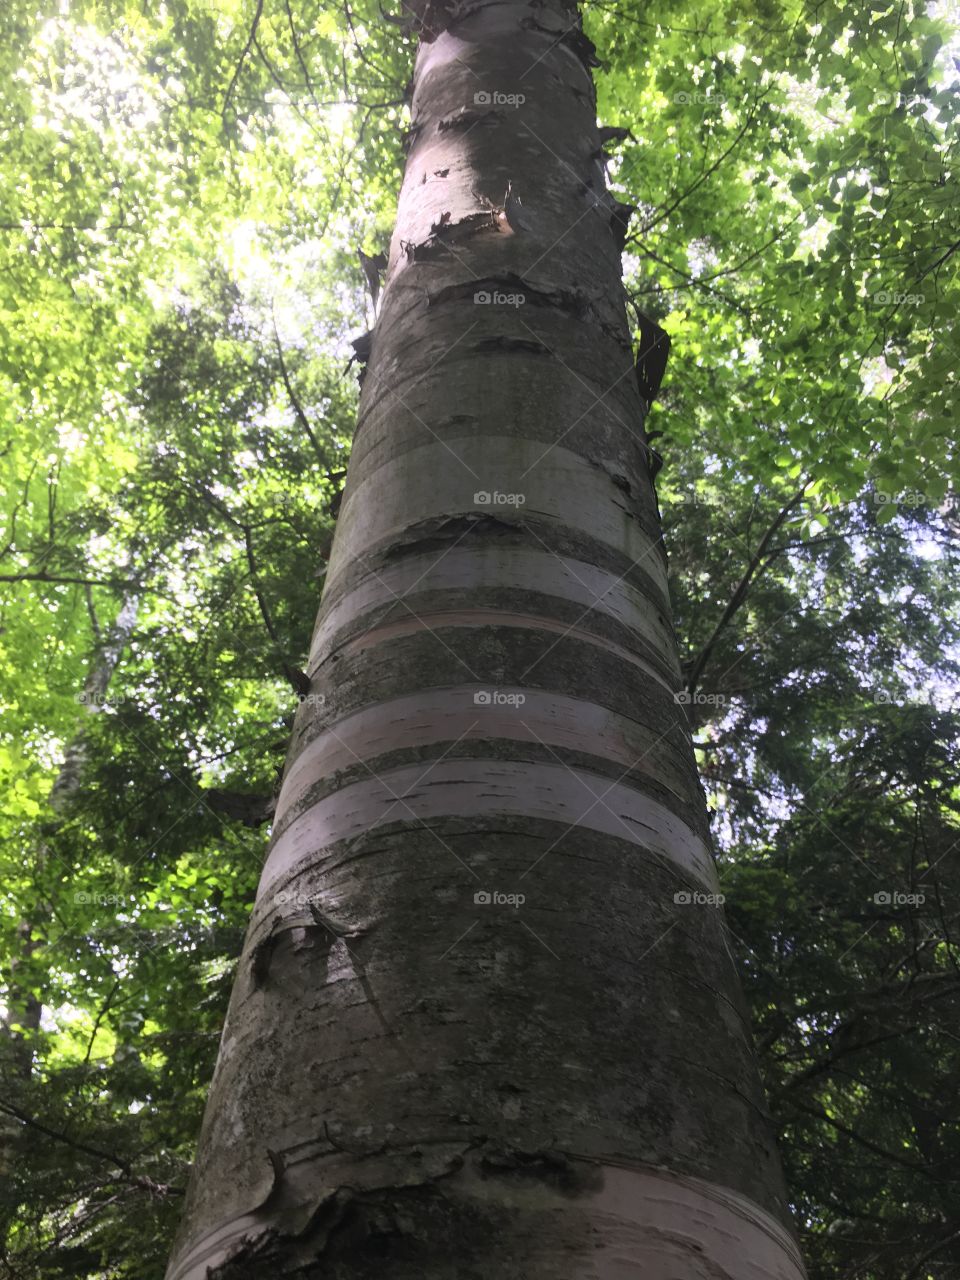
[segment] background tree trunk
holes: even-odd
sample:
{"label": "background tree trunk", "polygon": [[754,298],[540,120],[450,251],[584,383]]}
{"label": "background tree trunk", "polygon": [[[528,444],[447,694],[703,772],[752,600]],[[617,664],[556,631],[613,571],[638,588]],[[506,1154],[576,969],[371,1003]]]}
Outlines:
{"label": "background tree trunk", "polygon": [[337,535],[309,665],[311,688],[297,719],[275,829],[231,1005],[170,1280],[285,1275],[439,1277],[795,1280],[802,1275],[736,977],[724,936],[706,815],[682,705],[661,535],[619,275],[627,211],[606,192],[591,73],[592,47],[566,4],[507,2],[422,9],[407,167]]}
{"label": "background tree trunk", "polygon": [[[12,1087],[17,1080],[29,1080],[33,1072],[34,1038],[40,1026],[44,1003],[20,979],[20,971],[44,940],[51,919],[22,919],[16,927],[21,952],[11,963],[8,973],[1,975],[5,984],[4,1011],[0,1019],[0,1074]],[[97,644],[80,698],[88,714],[96,714],[102,710],[108,687],[135,625],[140,598],[129,594],[122,601],[116,620],[106,636],[101,638],[90,606]],[[67,745],[59,770],[51,788],[49,800],[57,822],[61,820],[81,785],[86,743],[82,728]],[[6,1099],[0,1099],[0,1175],[5,1174],[22,1154],[30,1134],[12,1112],[1,1109]],[[41,835],[31,862],[36,879],[42,883],[50,854],[47,842],[51,834],[48,827]],[[0,1209],[0,1242],[5,1241],[17,1206],[11,1203]]]}

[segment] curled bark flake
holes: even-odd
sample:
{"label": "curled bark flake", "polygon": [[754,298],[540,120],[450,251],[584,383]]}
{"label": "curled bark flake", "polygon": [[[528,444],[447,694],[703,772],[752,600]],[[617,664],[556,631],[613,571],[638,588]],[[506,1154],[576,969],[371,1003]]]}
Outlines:
{"label": "curled bark flake", "polygon": [[351,345],[354,349],[355,353],[355,359],[359,362],[364,364],[368,362],[372,351],[373,335],[373,331],[368,331],[351,341]]}
{"label": "curled bark flake", "polygon": [[317,939],[326,944],[324,950],[328,953],[338,939],[351,940],[363,936],[362,931],[352,931],[346,926],[321,912],[314,902],[309,902],[307,913],[300,913],[284,918],[280,916],[275,917],[268,932],[255,946],[251,959],[251,972],[255,990],[266,985],[275,951],[280,940],[293,931],[302,930],[305,937],[311,938],[311,946]]}
{"label": "curled bark flake", "polygon": [[401,143],[404,153],[408,156],[417,139],[423,130],[423,126],[419,124],[413,124],[401,133]]}
{"label": "curled bark flake", "polygon": [[275,1274],[290,1274],[288,1264],[307,1263],[322,1255],[331,1235],[339,1226],[355,1198],[352,1188],[325,1189],[314,1203],[293,1213],[275,1217],[273,1223],[251,1232],[230,1248],[228,1255],[206,1269],[207,1280],[258,1280],[268,1269],[268,1263]]}
{"label": "curled bark flake", "polygon": [[310,693],[311,683],[309,676],[299,668],[294,668],[284,660],[281,665],[285,677],[297,694],[303,697]]}
{"label": "curled bark flake", "polygon": [[610,220],[610,227],[618,247],[618,251],[622,252],[625,246],[630,220],[637,211],[636,207],[628,203],[616,202],[611,209]]}
{"label": "curled bark flake", "polygon": [[257,1208],[261,1210],[265,1209],[279,1192],[285,1170],[285,1161],[281,1152],[274,1151],[268,1148],[266,1152],[272,1171],[272,1181],[270,1189],[266,1197]]}
{"label": "curled bark flake", "polygon": [[496,108],[489,108],[484,110],[462,107],[459,111],[452,115],[439,120],[436,129],[441,133],[455,131],[467,130],[476,125],[492,125],[505,115],[502,109]]}
{"label": "curled bark flake", "polygon": [[251,959],[251,972],[254,988],[257,989],[265,985],[268,977],[270,962],[275,942],[274,936],[272,931],[256,944]]}
{"label": "curled bark flake", "polygon": [[281,921],[279,917],[274,922],[268,934],[258,942],[254,949],[251,959],[251,972],[254,988],[259,989],[266,986],[275,949],[281,937],[286,933],[298,927],[303,928],[307,924],[302,917],[295,921]]}
{"label": "curled bark flake", "polygon": [[264,1274],[310,1276],[329,1273],[331,1251],[336,1249],[336,1238],[346,1229],[355,1244],[364,1241],[382,1255],[393,1238],[417,1236],[419,1229],[415,1216],[406,1211],[411,1190],[430,1187],[456,1175],[464,1167],[463,1149],[427,1154],[415,1147],[403,1153],[411,1167],[398,1166],[396,1160],[372,1161],[346,1185],[322,1188],[312,1202],[286,1206],[281,1202],[271,1213],[269,1223],[252,1230],[231,1248],[226,1257],[207,1265],[206,1280],[260,1280]]}
{"label": "curled bark flake", "polygon": [[635,369],[638,388],[641,396],[648,406],[655,400],[659,392],[670,350],[671,341],[669,334],[654,321],[641,313],[638,313],[640,324],[640,339],[637,352]]}
{"label": "curled bark flake", "polygon": [[621,143],[627,140],[636,141],[633,135],[629,128],[623,127],[606,126],[599,129],[599,140],[602,148],[611,143]]}
{"label": "curled bark flake", "polygon": [[602,60],[597,57],[595,44],[582,31],[576,30],[571,30],[564,33],[562,42],[573,51],[583,64],[586,69],[599,68],[603,66]]}
{"label": "curled bark flake", "polygon": [[394,540],[382,554],[382,561],[387,562],[413,553],[417,554],[445,550],[468,534],[476,532],[493,536],[516,535],[523,527],[521,521],[508,521],[492,515],[471,513],[460,516],[433,518],[415,524]]}
{"label": "curled bark flake", "polygon": [[366,367],[371,356],[374,336],[373,331],[368,331],[350,342],[354,352],[344,369],[344,375],[348,372],[353,364],[357,363],[359,367],[358,376],[358,382],[362,385]]}
{"label": "curled bark flake", "polygon": [[381,275],[387,268],[387,257],[385,253],[381,252],[374,255],[368,255],[360,248],[358,254],[371,297],[375,313],[379,296],[381,284]]}
{"label": "curled bark flake", "polygon": [[622,127],[601,127],[598,131],[599,147],[590,153],[590,159],[604,166],[612,160],[611,143],[613,147],[627,140],[636,141],[630,130]]}
{"label": "curled bark flake", "polygon": [[515,232],[519,230],[530,231],[531,227],[524,217],[522,203],[519,195],[514,191],[512,182],[508,181],[502,207],[504,215],[509,226]]}
{"label": "curled bark flake", "polygon": [[451,221],[449,213],[443,214],[438,222],[432,225],[430,235],[423,241],[417,244],[409,241],[401,241],[401,246],[407,258],[415,262],[426,261],[446,251],[448,244],[454,244],[486,230],[500,231],[499,220],[495,211],[484,210],[469,215],[455,222]]}
{"label": "curled bark flake", "polygon": [[486,229],[498,229],[498,219],[489,211],[484,210],[466,216],[455,223],[447,223],[444,229],[444,233],[447,239],[457,239],[466,238]]}
{"label": "curled bark flake", "polygon": [[651,481],[655,481],[656,478],[663,466],[664,461],[662,455],[648,443],[644,442],[644,449],[647,468]]}
{"label": "curled bark flake", "polygon": [[525,354],[541,356],[552,354],[548,348],[540,342],[532,339],[510,337],[506,335],[494,335],[482,339],[473,346],[473,350],[479,353],[487,353],[496,352],[512,354]]}

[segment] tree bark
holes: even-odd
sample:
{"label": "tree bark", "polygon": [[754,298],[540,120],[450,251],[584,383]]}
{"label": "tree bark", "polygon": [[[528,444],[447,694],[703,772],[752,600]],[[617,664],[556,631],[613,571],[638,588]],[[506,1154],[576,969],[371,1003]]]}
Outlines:
{"label": "tree bark", "polygon": [[606,191],[591,72],[592,48],[564,0],[421,7],[408,157],[379,317],[372,337],[345,495],[308,668],[312,688],[297,717],[274,833],[237,978],[170,1280],[234,1280],[266,1274],[326,1277],[707,1280],[798,1280],[802,1275],[741,994],[725,938],[706,812],[682,704],[662,542],[622,289],[620,253],[629,212]]}

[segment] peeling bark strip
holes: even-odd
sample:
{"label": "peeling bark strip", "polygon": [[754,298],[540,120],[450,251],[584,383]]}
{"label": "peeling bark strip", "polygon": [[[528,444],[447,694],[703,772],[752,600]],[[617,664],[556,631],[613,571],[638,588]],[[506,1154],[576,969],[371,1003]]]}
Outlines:
{"label": "peeling bark strip", "polygon": [[567,0],[404,0],[396,22],[422,37],[413,80],[406,170],[374,333],[355,342],[364,377],[353,455],[270,851],[236,981],[170,1280],[251,1280],[267,1275],[348,1280],[450,1280],[470,1273],[512,1280],[802,1280],[786,1203],[717,892],[706,815],[682,705],[641,392],[620,283],[620,249],[631,210],[605,189],[601,147],[619,132],[597,128],[591,72],[597,56]]}
{"label": "peeling bark strip", "polygon": [[[342,1260],[338,1238],[360,1223],[398,1251],[412,1239],[438,1233],[436,1218],[445,1221],[456,1200],[469,1206],[469,1224],[499,1220],[504,1187],[510,1187],[510,1199],[523,1210],[529,1236],[478,1240],[475,1227],[457,1244],[461,1268],[479,1264],[484,1274],[545,1280],[714,1280],[803,1280],[804,1272],[795,1243],[779,1223],[748,1200],[701,1180],[675,1177],[667,1172],[585,1160],[557,1151],[530,1153],[488,1150],[449,1158],[450,1169],[439,1174],[428,1193],[411,1197],[412,1185],[380,1189],[369,1185],[330,1195],[317,1206],[314,1218],[303,1225],[297,1253],[306,1259],[324,1239],[332,1267]],[[281,1258],[263,1215],[255,1212],[200,1241],[169,1280],[225,1280],[254,1275],[253,1266]],[[574,1252],[581,1231],[598,1222],[604,1225],[592,1256],[579,1260]],[[412,1257],[391,1268],[384,1257],[378,1274],[415,1277]],[[207,1265],[240,1246],[246,1261],[210,1272]],[[423,1253],[420,1274],[457,1275],[431,1267],[435,1256]],[[271,1174],[279,1182],[284,1171],[279,1159]],[[439,1238],[437,1248],[450,1251],[451,1240]],[[421,1221],[430,1211],[435,1221]]]}
{"label": "peeling bark strip", "polygon": [[[375,777],[353,783],[315,801],[286,828],[274,844],[261,880],[260,895],[268,899],[273,884],[322,848],[326,851],[342,841],[360,836],[371,826],[419,823],[447,816],[494,820],[498,815],[538,819],[548,840],[559,844],[570,829],[598,831],[676,864],[685,875],[677,881],[676,893],[698,886],[713,894],[720,890],[708,848],[664,806],[633,789],[567,765],[459,760],[383,771]],[[536,852],[519,871],[523,876],[536,865]],[[303,793],[295,790],[290,803],[300,802]]]}
{"label": "peeling bark strip", "polygon": [[[666,571],[660,531],[652,518],[645,522],[639,497],[636,512],[600,460],[587,461],[556,442],[552,444],[493,435],[477,435],[475,431],[469,434],[446,432],[441,438],[384,461],[374,472],[366,465],[359,481],[351,467],[326,578],[331,584],[360,557],[400,543],[407,544],[411,510],[421,522],[467,513],[477,518],[491,510],[505,524],[520,524],[533,517],[586,536],[626,554],[633,565],[644,570],[667,597]],[[507,377],[513,357],[522,360],[519,383],[545,376],[557,378],[556,362],[547,351],[535,352],[502,344],[495,350],[497,375]],[[491,351],[476,342],[474,353],[488,361]],[[634,412],[635,429],[642,420],[638,404]],[[561,417],[554,436],[564,435]],[[389,305],[389,294],[384,295],[384,315]],[[634,486],[625,465],[622,475]],[[527,546],[538,545],[530,536]]]}
{"label": "peeling bark strip", "polygon": [[[445,610],[453,627],[469,608],[487,610],[491,626],[498,614],[522,626],[538,625],[565,633],[573,629],[596,636],[596,643],[615,636],[624,648],[625,661],[632,657],[673,694],[681,688],[675,638],[668,619],[666,596],[634,566],[634,585],[622,574],[603,570],[580,559],[569,558],[547,547],[471,546],[468,535],[455,547],[452,539],[424,555],[406,554],[399,564],[360,560],[351,568],[351,581],[343,591],[328,586],[323,610],[312,642],[309,666],[311,672],[359,631],[360,636],[387,622],[427,621],[431,627],[443,626],[441,609]],[[475,616],[463,622],[483,626],[483,617]],[[523,611],[508,609],[514,600]]]}
{"label": "peeling bark strip", "polygon": [[277,805],[285,815],[294,810],[294,797],[338,773],[353,770],[362,759],[379,775],[398,756],[410,757],[438,743],[470,743],[531,744],[544,747],[546,758],[556,758],[556,751],[577,752],[601,773],[612,765],[612,782],[633,774],[654,780],[681,805],[700,803],[700,793],[680,771],[678,758],[649,750],[659,735],[653,728],[586,701],[528,688],[502,688],[494,692],[475,686],[463,685],[453,688],[433,689],[376,704],[338,720],[302,746],[295,764],[287,772]]}

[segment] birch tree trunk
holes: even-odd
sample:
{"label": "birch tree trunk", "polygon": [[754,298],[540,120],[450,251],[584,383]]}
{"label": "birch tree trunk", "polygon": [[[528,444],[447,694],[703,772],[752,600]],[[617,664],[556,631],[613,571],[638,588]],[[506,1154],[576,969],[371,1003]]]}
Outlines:
{"label": "birch tree trunk", "polygon": [[741,995],[725,940],[705,808],[685,718],[657,506],[649,474],[620,271],[627,212],[605,190],[588,41],[565,0],[482,2],[421,12],[407,164],[343,505],[309,664],[312,689],[298,715],[269,855],[238,974],[170,1280],[235,1280],[267,1274],[327,1277],[705,1280],[798,1280],[802,1275]]}

